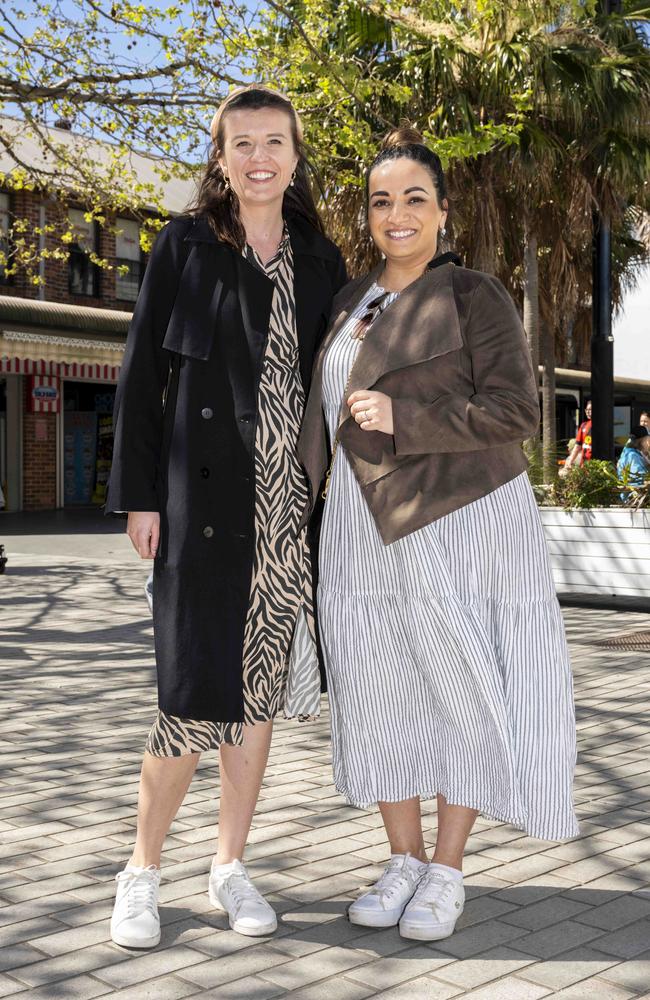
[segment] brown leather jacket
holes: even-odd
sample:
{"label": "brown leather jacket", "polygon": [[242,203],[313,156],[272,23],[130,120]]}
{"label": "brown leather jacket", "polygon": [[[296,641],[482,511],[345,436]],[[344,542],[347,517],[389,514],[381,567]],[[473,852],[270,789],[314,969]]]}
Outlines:
{"label": "brown leather jacket", "polygon": [[[393,401],[394,436],[361,430],[342,401],[338,435],[384,543],[389,544],[492,491],[520,474],[528,465],[520,444],[538,428],[539,410],[537,386],[522,325],[512,299],[495,277],[447,262],[430,270],[406,288],[395,302],[375,320],[359,352],[351,376],[348,394],[359,389],[372,389],[389,395]],[[334,299],[331,324],[315,360],[312,383],[298,449],[310,483],[312,501],[302,518],[307,522],[327,468],[329,452],[322,406],[322,381],[324,353],[348,315],[383,267],[379,266],[365,277],[347,284]]]}

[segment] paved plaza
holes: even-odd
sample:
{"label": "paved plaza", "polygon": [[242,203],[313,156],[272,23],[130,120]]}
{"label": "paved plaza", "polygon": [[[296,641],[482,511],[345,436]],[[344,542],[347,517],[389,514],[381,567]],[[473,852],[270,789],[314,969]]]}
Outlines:
{"label": "paved plaza", "polygon": [[[582,836],[560,845],[529,839],[512,827],[480,819],[470,840],[466,867],[468,904],[454,936],[434,946],[401,940],[396,930],[373,931],[349,925],[344,910],[359,890],[377,878],[388,855],[379,813],[348,808],[331,784],[327,710],[316,724],[279,723],[246,858],[254,879],[281,915],[278,933],[267,940],[236,936],[207,900],[207,876],[217,834],[219,781],[214,752],[205,756],[166,843],[161,893],[162,943],[155,951],[140,953],[115,947],[108,938],[115,874],[127,859],[134,832],[139,760],[155,707],[151,626],[143,591],[147,569],[131,553],[125,536],[93,533],[94,525],[67,535],[63,522],[55,534],[40,533],[25,521],[25,534],[0,535],[11,560],[0,582],[2,697],[2,808],[0,814],[0,997],[161,1000],[200,996],[220,1000],[365,1000],[440,1000],[467,995],[480,1000],[583,1000],[650,997],[650,614],[570,606],[564,609],[575,669],[580,745],[577,793]],[[436,823],[432,803],[425,803],[428,842]]]}

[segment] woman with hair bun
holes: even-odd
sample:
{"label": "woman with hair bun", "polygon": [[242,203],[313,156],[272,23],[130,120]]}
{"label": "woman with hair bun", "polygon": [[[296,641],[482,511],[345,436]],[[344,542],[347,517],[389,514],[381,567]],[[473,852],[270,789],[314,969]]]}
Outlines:
{"label": "woman with hair bun", "polygon": [[299,524],[309,488],[295,452],[316,348],[327,326],[332,298],[347,278],[339,251],[324,235],[310,186],[300,118],[286,96],[258,83],[232,92],[213,117],[210,155],[193,211],[168,223],[156,242],[133,316],[116,399],[114,456],[106,512],[128,511],[128,534],[142,559],[154,559],[153,606],[159,711],[147,742],[141,774],[136,842],[127,868],[120,872],[111,929],[113,941],[125,947],[148,948],[159,943],[158,892],[162,843],[189,786],[202,751],[219,748],[221,781],[218,846],[207,885],[212,905],[227,912],[231,928],[245,935],[265,935],[276,929],[276,915],[251,882],[242,859],[267,760],[274,716],[306,718],[318,714],[320,682],[314,630],[310,550]]}
{"label": "woman with hair bun", "polygon": [[[575,730],[571,672],[563,626],[536,504],[527,478],[521,442],[536,432],[539,416],[537,387],[522,326],[512,300],[496,278],[461,266],[458,256],[438,249],[449,211],[442,166],[415,130],[405,127],[390,134],[366,175],[369,232],[384,260],[367,275],[348,284],[334,300],[331,326],[318,353],[299,448],[315,496],[325,476],[325,505],[320,542],[318,608],[330,697],[335,783],[349,803],[364,809],[378,802],[390,844],[391,859],[379,881],[348,908],[351,922],[376,928],[397,925],[406,938],[434,941],[451,935],[464,906],[462,863],[467,840],[478,813],[515,825],[535,837],[554,841],[578,833],[572,800]],[[437,796],[438,826],[433,860],[426,858],[419,800]]]}

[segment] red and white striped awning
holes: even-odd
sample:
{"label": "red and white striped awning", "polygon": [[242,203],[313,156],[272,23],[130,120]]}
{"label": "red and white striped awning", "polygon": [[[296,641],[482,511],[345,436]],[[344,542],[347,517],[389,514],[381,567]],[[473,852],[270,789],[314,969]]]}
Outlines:
{"label": "red and white striped awning", "polygon": [[0,373],[13,374],[42,375],[49,375],[61,378],[68,378],[97,381],[115,382],[118,378],[121,366],[91,363],[71,363],[48,361],[11,357],[0,357]]}

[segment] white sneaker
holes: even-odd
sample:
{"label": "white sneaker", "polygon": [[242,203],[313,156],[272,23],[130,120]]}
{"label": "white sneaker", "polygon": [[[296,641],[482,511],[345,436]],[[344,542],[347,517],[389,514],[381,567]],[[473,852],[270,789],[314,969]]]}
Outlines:
{"label": "white sneaker", "polygon": [[465,896],[462,878],[456,878],[443,867],[432,864],[420,882],[416,891],[404,912],[399,924],[400,936],[410,939],[430,941],[444,939],[452,934],[457,920],[463,912]]}
{"label": "white sneaker", "polygon": [[351,904],[348,910],[348,917],[351,923],[371,927],[388,927],[397,925],[405,907],[415,892],[421,879],[428,870],[428,865],[407,854],[395,854],[372,889],[361,896]]}
{"label": "white sneaker", "polygon": [[238,933],[249,936],[264,936],[273,933],[277,928],[277,918],[275,912],[253,885],[245,867],[238,859],[226,865],[218,865],[213,860],[209,881],[209,900],[218,909],[228,913],[230,927]]}
{"label": "white sneaker", "polygon": [[154,866],[143,868],[130,865],[116,875],[117,887],[116,898],[110,926],[112,940],[119,945],[130,948],[150,948],[159,944],[161,935],[158,908],[158,896],[160,880],[160,870]]}

